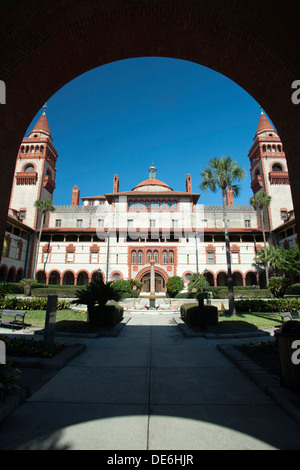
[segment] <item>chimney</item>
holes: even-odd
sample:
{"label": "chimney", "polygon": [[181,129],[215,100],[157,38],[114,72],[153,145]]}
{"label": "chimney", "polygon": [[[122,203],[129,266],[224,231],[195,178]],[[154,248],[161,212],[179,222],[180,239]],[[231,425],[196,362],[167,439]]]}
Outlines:
{"label": "chimney", "polygon": [[113,188],[113,193],[118,193],[119,191],[119,179],[118,175],[114,175]]}
{"label": "chimney", "polygon": [[80,192],[79,188],[75,185],[72,191],[72,206],[78,206],[79,204]]}
{"label": "chimney", "polygon": [[186,192],[191,193],[192,193],[192,185],[191,176],[189,173],[186,177]]}
{"label": "chimney", "polygon": [[226,191],[226,198],[227,206],[232,206],[234,205],[233,200],[233,192],[231,188],[227,188]]}

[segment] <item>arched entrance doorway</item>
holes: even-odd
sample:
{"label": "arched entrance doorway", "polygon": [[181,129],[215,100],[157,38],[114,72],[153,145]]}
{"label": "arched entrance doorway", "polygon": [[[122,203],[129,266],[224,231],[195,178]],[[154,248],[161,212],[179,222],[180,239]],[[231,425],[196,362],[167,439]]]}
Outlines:
{"label": "arched entrance doorway", "polygon": [[270,4],[266,2],[240,0],[238,9],[236,2],[217,0],[213,2],[203,1],[200,8],[198,0],[191,0],[188,4],[181,0],[174,0],[163,5],[157,0],[137,3],[133,0],[125,0],[119,5],[109,1],[86,0],[83,9],[80,0],[72,0],[63,4],[44,0],[31,4],[29,17],[24,21],[24,6],[22,0],[7,0],[1,9],[0,26],[3,36],[0,47],[1,51],[0,78],[5,82],[5,106],[1,106],[1,118],[0,139],[2,143],[0,185],[0,250],[3,241],[16,157],[19,145],[29,124],[42,106],[54,93],[71,80],[87,71],[104,64],[118,60],[134,57],[156,56],[177,58],[201,64],[219,72],[235,81],[260,103],[276,126],[284,146],[288,163],[296,217],[300,221],[300,168],[298,161],[300,142],[299,128],[300,122],[299,108],[291,101],[293,81],[299,80],[300,36],[294,33],[300,20],[300,10],[298,2],[280,2],[270,11]]}
{"label": "arched entrance doorway", "polygon": [[[166,290],[166,284],[164,279],[162,275],[156,272],[155,273],[155,291],[156,293],[165,292]],[[151,288],[150,281],[150,272],[147,272],[141,279],[142,284],[143,282],[142,291],[143,292],[147,292],[149,293]]]}

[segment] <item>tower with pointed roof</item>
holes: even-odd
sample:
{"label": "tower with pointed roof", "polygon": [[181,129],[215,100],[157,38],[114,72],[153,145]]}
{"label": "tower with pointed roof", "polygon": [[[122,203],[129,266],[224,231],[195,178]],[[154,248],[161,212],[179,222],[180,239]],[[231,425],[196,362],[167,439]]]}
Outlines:
{"label": "tower with pointed roof", "polygon": [[248,156],[250,161],[251,187],[254,195],[259,191],[265,191],[271,198],[270,206],[264,210],[264,219],[267,224],[267,229],[271,231],[286,221],[289,212],[293,210],[293,206],[287,163],[281,140],[277,132],[261,108],[261,112],[256,132],[254,138],[254,142],[249,152]]}
{"label": "tower with pointed roof", "polygon": [[39,200],[48,199],[52,200],[53,192],[55,188],[56,166],[58,155],[53,143],[46,114],[47,105],[44,105],[44,111],[31,131],[29,132],[28,137],[24,137],[20,146],[16,162],[15,172],[10,203],[10,208],[16,210],[20,213],[20,219],[29,226],[33,228],[39,228],[40,223],[36,209],[34,207],[34,201]]}

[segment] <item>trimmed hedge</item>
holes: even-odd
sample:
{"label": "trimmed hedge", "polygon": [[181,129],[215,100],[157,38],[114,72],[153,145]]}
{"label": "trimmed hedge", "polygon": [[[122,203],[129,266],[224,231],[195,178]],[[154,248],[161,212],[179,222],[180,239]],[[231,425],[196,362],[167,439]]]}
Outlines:
{"label": "trimmed hedge", "polygon": [[235,306],[237,311],[242,312],[284,312],[294,310],[300,310],[300,299],[292,298],[278,298],[276,299],[265,300],[259,299],[252,299],[235,301]]}
{"label": "trimmed hedge", "polygon": [[75,296],[76,290],[84,286],[59,286],[61,287],[53,286],[55,287],[50,286],[46,288],[42,287],[43,288],[33,288],[31,291],[33,296],[38,297],[45,297],[48,295],[58,295],[58,297],[63,298],[75,298]]}
{"label": "trimmed hedge", "polygon": [[[27,298],[7,297],[9,298],[0,299],[0,309],[23,310],[46,310],[47,304],[47,298]],[[70,304],[65,300],[58,300],[57,306],[57,310],[62,310],[70,308]]]}
{"label": "trimmed hedge", "polygon": [[216,306],[206,305],[200,308],[197,304],[186,304],[180,307],[181,317],[183,321],[192,327],[197,327],[204,328],[207,326],[216,325],[218,322],[218,310]]}
{"label": "trimmed hedge", "polygon": [[289,295],[300,295],[300,283],[295,283],[297,284],[293,284],[286,289],[286,294]]}

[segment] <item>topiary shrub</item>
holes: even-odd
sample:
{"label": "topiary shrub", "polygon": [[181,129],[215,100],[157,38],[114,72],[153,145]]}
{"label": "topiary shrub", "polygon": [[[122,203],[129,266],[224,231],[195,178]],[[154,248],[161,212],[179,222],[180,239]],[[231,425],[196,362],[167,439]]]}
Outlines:
{"label": "topiary shrub", "polygon": [[168,279],[166,287],[167,287],[167,291],[170,297],[175,297],[184,287],[184,282],[181,276],[173,276]]}
{"label": "topiary shrub", "polygon": [[194,327],[199,327],[203,329],[208,326],[218,325],[218,309],[214,306],[206,305],[200,308],[200,307],[194,304],[186,304],[181,307],[181,317],[189,326]]}

